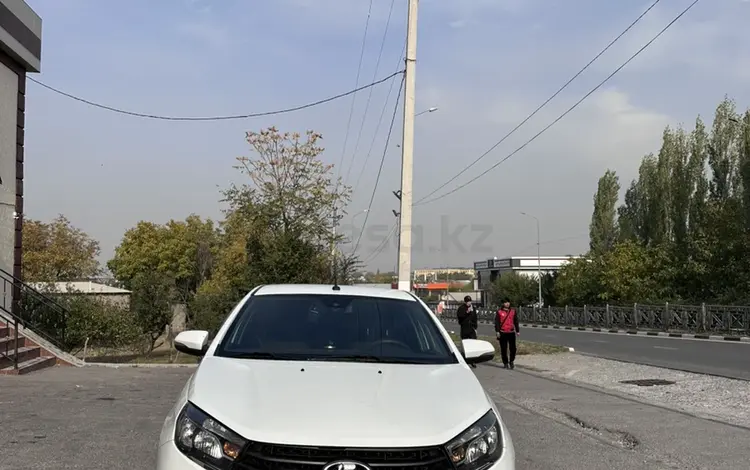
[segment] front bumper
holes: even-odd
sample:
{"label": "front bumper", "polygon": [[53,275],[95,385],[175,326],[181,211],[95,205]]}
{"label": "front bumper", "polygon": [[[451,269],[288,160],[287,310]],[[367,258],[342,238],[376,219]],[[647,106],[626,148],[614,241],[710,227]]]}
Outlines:
{"label": "front bumper", "polygon": [[195,463],[187,457],[178,449],[173,441],[168,441],[159,447],[157,454],[157,459],[156,470],[203,470],[203,467]]}
{"label": "front bumper", "polygon": [[[173,440],[165,443],[158,449],[157,458],[156,470],[202,470],[203,467],[195,463],[179,451]],[[505,449],[501,458],[492,466],[487,470],[515,470],[515,452],[512,442],[509,438],[505,443]]]}

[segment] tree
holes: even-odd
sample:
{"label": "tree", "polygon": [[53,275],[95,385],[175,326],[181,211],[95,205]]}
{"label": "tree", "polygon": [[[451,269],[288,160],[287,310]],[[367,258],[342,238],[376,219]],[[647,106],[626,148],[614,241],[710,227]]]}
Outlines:
{"label": "tree", "polygon": [[[700,302],[731,303],[750,303],[750,219],[750,110],[739,116],[732,100],[725,98],[717,107],[709,132],[699,116],[692,131],[665,128],[658,155],[650,154],[642,159],[637,178],[630,183],[622,205],[617,209],[618,241],[609,251],[601,249],[602,232],[594,222],[602,219],[600,190],[595,198],[591,249],[587,256],[564,267],[558,277],[555,290],[560,303]],[[608,171],[599,184],[611,177]]]}
{"label": "tree", "polygon": [[601,285],[603,261],[601,257],[593,257],[589,255],[581,258],[572,259],[569,263],[563,265],[559,271],[555,284],[555,292],[558,305],[589,305],[602,303],[603,286]]}
{"label": "tree", "polygon": [[[232,185],[222,193],[228,206],[221,226],[222,234],[215,256],[211,279],[199,288],[188,306],[191,325],[211,329],[217,329],[234,304],[254,286],[261,284],[284,283],[332,283],[334,270],[333,249],[343,238],[334,235],[333,226],[344,212],[339,209],[347,203],[351,190],[332,176],[332,166],[324,164],[320,158],[323,150],[318,144],[322,136],[309,130],[304,136],[296,133],[281,133],[273,127],[257,133],[247,132],[247,140],[255,154],[255,158],[239,157],[237,168],[249,182],[239,185]],[[335,258],[338,283],[351,283],[359,264],[357,257],[340,255]]]}
{"label": "tree", "polygon": [[135,321],[149,341],[148,353],[152,352],[156,342],[164,333],[172,318],[172,304],[174,285],[174,281],[155,271],[149,271],[136,274],[131,283],[132,292],[130,302],[131,311],[135,317]]}
{"label": "tree", "polygon": [[499,301],[504,298],[508,297],[513,305],[523,306],[531,304],[537,301],[538,293],[538,284],[536,279],[524,275],[511,272],[500,276],[491,287],[492,298]]}
{"label": "tree", "polygon": [[209,219],[204,221],[198,215],[190,215],[183,221],[171,220],[163,225],[142,221],[124,234],[122,242],[115,250],[115,257],[108,262],[108,267],[118,281],[121,281],[126,288],[131,289],[136,276],[157,272],[160,276],[173,280],[177,300],[187,301],[196,291],[201,284],[210,277],[218,242],[218,234],[213,222]]}
{"label": "tree", "polygon": [[240,186],[233,185],[223,193],[231,212],[250,205],[264,218],[273,232],[287,234],[312,241],[329,243],[339,241],[333,238],[332,224],[338,222],[345,213],[337,213],[337,208],[343,207],[349,200],[351,189],[332,176],[333,165],[324,164],[320,158],[323,148],[318,145],[323,136],[312,131],[306,131],[304,138],[298,133],[280,133],[274,126],[258,133],[248,132],[245,138],[255,152],[256,158],[239,157],[236,168],[251,181]]}
{"label": "tree", "polygon": [[607,170],[603,176],[599,179],[598,188],[594,197],[594,209],[591,220],[590,227],[590,249],[596,253],[604,253],[610,251],[614,246],[618,238],[618,232],[616,208],[618,200],[620,187],[619,180],[615,172],[611,170]]}
{"label": "tree", "polygon": [[99,243],[83,231],[73,226],[65,216],[60,215],[50,223],[46,223],[32,219],[25,219],[23,227],[23,255],[22,262],[24,279],[28,282],[52,282],[81,280],[96,276],[100,273],[100,266],[97,257],[100,253]]}

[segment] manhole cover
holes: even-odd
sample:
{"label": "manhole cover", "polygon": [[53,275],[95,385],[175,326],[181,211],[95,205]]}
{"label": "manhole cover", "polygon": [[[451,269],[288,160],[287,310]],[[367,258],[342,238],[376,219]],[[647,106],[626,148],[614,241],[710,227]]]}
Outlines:
{"label": "manhole cover", "polygon": [[675,382],[662,379],[639,379],[635,380],[624,380],[619,383],[646,387],[664,385],[670,385],[675,384]]}

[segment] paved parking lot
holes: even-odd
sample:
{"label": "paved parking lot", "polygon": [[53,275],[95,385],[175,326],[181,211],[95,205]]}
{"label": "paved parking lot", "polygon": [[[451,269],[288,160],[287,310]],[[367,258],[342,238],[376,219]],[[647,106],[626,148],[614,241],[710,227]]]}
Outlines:
{"label": "paved parking lot", "polygon": [[[518,371],[505,371],[489,366],[477,368],[477,375],[498,404],[516,443],[518,470],[609,470],[613,468],[686,469],[747,469],[746,449],[750,447],[750,430],[724,425],[601,393],[528,375]],[[57,368],[21,377],[0,376],[0,470],[56,470],[60,469],[113,470],[153,469],[158,434],[164,417],[192,370],[188,368]]]}
{"label": "paved parking lot", "polygon": [[129,470],[154,469],[158,434],[165,416],[193,369],[185,368],[107,368],[103,367],[65,368],[60,367],[20,377],[0,376],[0,470],[51,470],[64,469]]}

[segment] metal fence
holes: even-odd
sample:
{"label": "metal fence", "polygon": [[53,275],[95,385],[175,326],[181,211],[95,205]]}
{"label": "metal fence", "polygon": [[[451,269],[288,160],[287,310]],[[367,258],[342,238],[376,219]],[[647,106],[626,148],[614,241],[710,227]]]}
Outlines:
{"label": "metal fence", "polygon": [[[615,329],[639,329],[644,330],[707,333],[718,333],[734,335],[750,335],[750,306],[707,305],[682,305],[666,303],[662,305],[634,304],[629,306],[617,306],[611,305],[574,307],[570,306],[560,307],[516,307],[519,321],[532,324]],[[496,309],[481,309],[477,311],[480,321],[493,322],[496,313]],[[451,306],[442,316],[451,316],[455,314],[455,307]]]}

